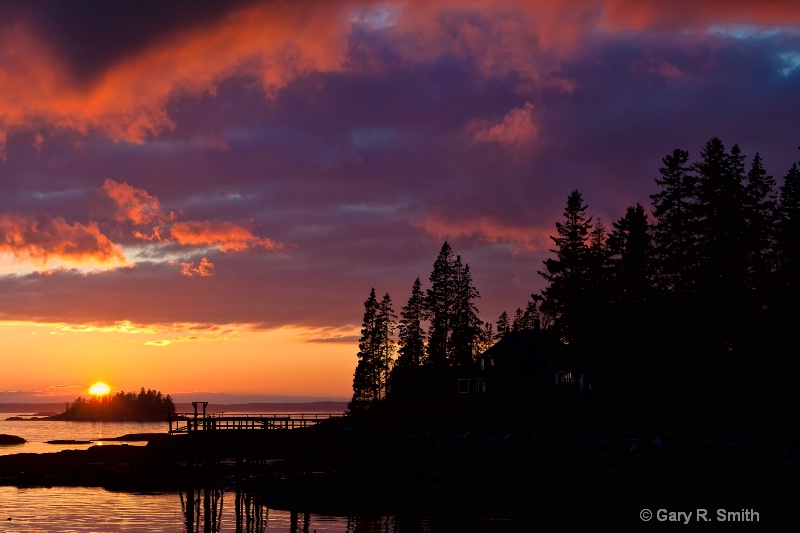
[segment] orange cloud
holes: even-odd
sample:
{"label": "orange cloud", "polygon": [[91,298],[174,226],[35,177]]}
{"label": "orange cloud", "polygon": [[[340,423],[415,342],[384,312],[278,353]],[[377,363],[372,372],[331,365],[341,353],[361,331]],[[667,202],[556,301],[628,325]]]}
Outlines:
{"label": "orange cloud", "polygon": [[[283,245],[267,238],[259,237],[240,224],[228,221],[176,221],[177,216],[174,212],[164,213],[161,209],[158,198],[141,189],[125,183],[119,183],[111,179],[106,179],[102,188],[115,205],[114,219],[120,222],[131,222],[138,225],[153,224],[152,234],[146,234],[134,229],[133,234],[137,239],[164,242],[175,242],[184,246],[213,246],[224,252],[240,252],[248,250],[281,250]],[[205,258],[197,267],[192,263],[183,263],[181,273],[185,275],[195,275],[206,276],[214,274],[214,265]]]}
{"label": "orange cloud", "polygon": [[272,250],[281,250],[282,245],[267,238],[262,238],[255,235],[249,230],[238,224],[227,221],[188,221],[186,222],[176,222],[170,229],[170,235],[178,243],[182,245],[205,246],[214,246],[224,252],[238,252],[255,249]]}
{"label": "orange cloud", "polygon": [[508,244],[516,252],[524,251],[529,252],[543,251],[548,250],[551,245],[551,230],[537,227],[528,227],[506,224],[486,216],[463,220],[449,220],[434,216],[430,216],[417,225],[440,240],[462,237],[475,237],[487,242]]}
{"label": "orange cloud", "polygon": [[473,140],[479,142],[491,142],[512,145],[526,144],[536,139],[538,131],[532,119],[533,104],[527,103],[521,108],[512,109],[499,123],[482,127],[475,132]]}
{"label": "orange cloud", "polygon": [[706,29],[712,25],[778,26],[795,25],[800,21],[800,4],[793,0],[748,0],[733,2],[729,0],[672,0],[668,2],[653,0],[649,2],[638,0],[604,0],[603,16],[606,24],[614,30],[645,29]]}
{"label": "orange cloud", "polygon": [[175,218],[175,213],[164,214],[161,210],[158,199],[140,188],[134,187],[126,183],[120,183],[110,179],[106,179],[101,188],[115,204],[116,210],[114,216],[116,221],[129,221],[137,225],[156,223],[160,225]]}
{"label": "orange cloud", "polygon": [[204,256],[196,267],[194,262],[185,262],[181,263],[181,274],[187,277],[199,276],[200,277],[207,277],[212,276],[216,273],[214,264]]}
{"label": "orange cloud", "polygon": [[91,80],[77,80],[43,35],[24,22],[5,23],[0,34],[0,159],[7,132],[15,130],[101,132],[113,140],[139,143],[176,127],[167,110],[169,102],[185,94],[213,94],[221,81],[236,77],[259,83],[269,97],[274,95],[297,78],[315,72],[335,72],[357,67],[349,56],[349,41],[355,26],[365,24],[389,37],[400,56],[409,62],[430,61],[449,54],[468,59],[487,77],[518,73],[522,85],[553,86],[572,91],[572,82],[559,72],[562,57],[573,53],[583,36],[598,32],[610,33],[634,30],[706,29],[721,25],[785,26],[800,23],[800,4],[794,0],[672,0],[575,0],[570,2],[545,0],[503,0],[465,3],[461,0],[355,1],[349,2],[256,2],[211,23],[168,35],[118,59]]}
{"label": "orange cloud", "polygon": [[257,4],[231,14],[211,25],[174,34],[120,60],[91,82],[73,79],[57,56],[33,30],[21,23],[5,27],[0,34],[0,85],[3,89],[3,97],[0,101],[0,131],[5,132],[19,128],[31,128],[43,122],[55,129],[67,129],[87,133],[92,130],[102,131],[113,140],[140,143],[175,126],[166,109],[169,100],[182,94],[213,93],[218,82],[231,77],[243,77],[259,81],[268,95],[272,95],[298,77],[308,73],[341,70],[345,64],[347,47],[345,17],[341,16],[342,5],[336,2],[306,3],[300,8],[294,3]]}
{"label": "orange cloud", "polygon": [[85,225],[79,222],[70,225],[63,217],[42,216],[38,217],[6,213],[0,213],[0,253],[9,255],[20,262],[28,262],[40,267],[59,266],[65,263],[83,266],[110,267],[128,266],[129,264],[121,247],[111,242],[100,230],[96,222],[91,222]]}

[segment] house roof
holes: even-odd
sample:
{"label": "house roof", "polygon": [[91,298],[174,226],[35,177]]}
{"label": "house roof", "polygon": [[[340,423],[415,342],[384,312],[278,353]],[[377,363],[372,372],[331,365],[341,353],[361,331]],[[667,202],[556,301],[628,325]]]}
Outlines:
{"label": "house roof", "polygon": [[486,350],[479,358],[491,358],[498,360],[535,355],[541,355],[548,358],[555,357],[566,353],[566,349],[554,333],[549,330],[541,329],[537,330],[513,331],[508,333],[499,341]]}

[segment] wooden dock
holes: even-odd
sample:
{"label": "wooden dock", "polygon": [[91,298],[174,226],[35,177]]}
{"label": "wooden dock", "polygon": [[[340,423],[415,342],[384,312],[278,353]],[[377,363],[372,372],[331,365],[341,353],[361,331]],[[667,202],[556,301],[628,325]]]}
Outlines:
{"label": "wooden dock", "polygon": [[[168,417],[169,429],[169,434],[189,434],[200,431],[235,431],[281,429],[291,429],[307,427],[329,419],[342,417],[344,413],[295,413],[291,412],[266,414],[242,413],[206,413],[207,402],[192,402],[194,407],[194,413],[173,413]],[[202,405],[202,412],[198,409]]]}

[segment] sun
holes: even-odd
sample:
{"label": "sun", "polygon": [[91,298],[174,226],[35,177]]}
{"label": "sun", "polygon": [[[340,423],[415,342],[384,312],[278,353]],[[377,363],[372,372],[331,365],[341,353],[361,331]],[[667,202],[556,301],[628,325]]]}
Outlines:
{"label": "sun", "polygon": [[96,397],[101,397],[106,395],[110,393],[110,387],[103,382],[99,381],[90,386],[88,393]]}

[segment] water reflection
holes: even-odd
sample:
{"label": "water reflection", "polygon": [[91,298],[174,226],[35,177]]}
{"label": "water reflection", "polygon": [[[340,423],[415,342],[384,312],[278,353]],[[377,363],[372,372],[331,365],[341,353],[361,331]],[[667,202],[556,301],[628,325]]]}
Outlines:
{"label": "water reflection", "polygon": [[299,513],[293,510],[290,514],[290,533],[300,533],[302,530],[302,533],[309,533],[309,529],[310,515],[307,513],[303,513],[303,526],[301,531],[299,521]]}
{"label": "water reflection", "polygon": [[[239,488],[227,493],[219,488],[185,489],[179,493],[182,511],[185,518],[186,533],[218,533],[223,531],[223,510],[225,506],[225,497],[234,499],[235,533],[264,533],[277,530],[273,528],[268,529],[269,517],[269,508],[258,493]],[[311,514],[292,511],[289,513],[288,533],[311,533]],[[276,516],[274,522],[281,523],[280,517]],[[351,531],[349,527],[339,531]],[[278,513],[285,515],[286,511]]]}
{"label": "water reflection", "polygon": [[434,533],[458,531],[506,533],[532,529],[532,521],[501,520],[478,516],[462,516],[453,513],[407,514],[356,516],[310,514],[300,506],[294,511],[270,508],[258,490],[246,490],[209,485],[201,488],[188,488],[178,493],[134,493],[109,491],[98,488],[57,487],[20,489],[0,486],[1,531],[11,533],[51,532],[94,533],[101,531],[145,533],[198,533],[202,532],[281,533]]}
{"label": "water reflection", "polygon": [[[190,488],[179,492],[181,508],[185,521],[185,533],[218,533],[229,530],[231,521],[235,521],[235,533],[269,533],[273,532],[304,533],[338,532],[343,533],[388,533],[429,531],[426,519],[400,520],[388,516],[372,517],[328,517],[296,511],[271,510],[257,491],[251,491],[240,488],[226,491],[216,488]],[[229,515],[231,497],[233,501],[234,517]]]}
{"label": "water reflection", "polygon": [[243,490],[237,490],[235,494],[236,533],[260,533],[265,531],[268,515],[268,509],[258,496]]}
{"label": "water reflection", "polygon": [[[187,489],[180,492],[180,502],[185,521],[185,533],[218,533],[230,530],[234,523],[236,533],[415,533],[423,532],[430,533],[461,531],[496,533],[516,532],[526,528],[519,522],[475,517],[443,516],[432,517],[418,514],[355,516],[324,516],[295,510],[289,511],[270,509],[259,492],[238,488],[226,490],[216,488]],[[231,517],[231,507],[235,513]]]}
{"label": "water reflection", "polygon": [[[218,533],[221,529],[224,491],[217,489],[204,488],[206,489],[191,489],[180,492],[181,507],[186,521],[186,533],[195,533],[200,531],[200,524],[203,523],[203,533]],[[241,531],[237,526],[237,532]]]}

